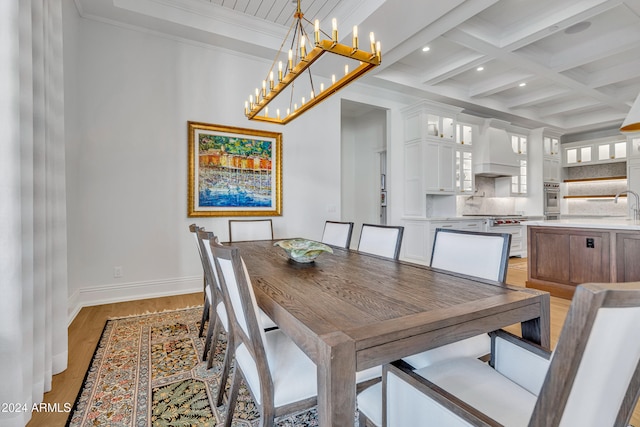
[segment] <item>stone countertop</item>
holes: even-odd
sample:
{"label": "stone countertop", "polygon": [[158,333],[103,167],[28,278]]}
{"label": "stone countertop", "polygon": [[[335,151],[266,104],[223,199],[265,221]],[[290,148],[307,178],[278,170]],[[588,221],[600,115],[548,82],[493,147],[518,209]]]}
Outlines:
{"label": "stone countertop", "polygon": [[489,215],[483,216],[477,216],[464,216],[442,217],[421,217],[415,216],[417,217],[408,216],[402,217],[403,220],[407,220],[430,221],[462,221],[479,220],[483,220],[494,217]]}
{"label": "stone countertop", "polygon": [[640,221],[627,218],[617,217],[603,218],[576,218],[553,220],[534,220],[524,221],[520,224],[534,226],[557,227],[584,228],[603,229],[637,230],[640,230]]}

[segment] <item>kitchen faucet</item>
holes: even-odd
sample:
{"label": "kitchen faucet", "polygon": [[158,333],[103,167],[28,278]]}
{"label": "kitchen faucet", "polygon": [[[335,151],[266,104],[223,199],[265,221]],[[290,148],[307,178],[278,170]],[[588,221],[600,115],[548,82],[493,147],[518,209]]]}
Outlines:
{"label": "kitchen faucet", "polygon": [[636,220],[640,220],[640,196],[634,191],[630,190],[627,190],[619,192],[615,195],[614,202],[615,203],[619,202],[618,201],[619,196],[626,193],[629,194],[633,195],[635,199],[635,204],[631,206],[631,208],[633,212],[633,219]]}

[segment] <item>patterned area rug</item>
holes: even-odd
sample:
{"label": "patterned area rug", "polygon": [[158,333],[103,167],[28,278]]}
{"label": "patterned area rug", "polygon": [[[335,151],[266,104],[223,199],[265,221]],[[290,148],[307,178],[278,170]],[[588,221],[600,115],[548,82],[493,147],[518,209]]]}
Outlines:
{"label": "patterned area rug", "polygon": [[[201,426],[217,426],[224,418],[226,407],[216,408],[212,402],[217,391],[226,342],[223,338],[218,343],[213,367],[207,371],[205,362],[200,361],[205,339],[198,337],[198,333],[202,311],[201,307],[109,320],[107,322],[82,386],[67,422],[67,426]],[[242,386],[234,416],[233,426],[258,426],[260,421],[254,404],[247,390]],[[282,427],[299,426],[317,426],[317,415],[314,409],[278,419],[277,425]]]}

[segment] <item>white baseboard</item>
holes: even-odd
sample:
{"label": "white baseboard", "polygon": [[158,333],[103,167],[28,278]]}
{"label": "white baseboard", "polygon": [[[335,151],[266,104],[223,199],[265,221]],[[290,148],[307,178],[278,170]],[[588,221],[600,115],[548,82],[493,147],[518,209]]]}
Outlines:
{"label": "white baseboard", "polygon": [[203,281],[202,276],[190,276],[192,277],[175,278],[147,281],[113,284],[104,285],[87,288],[82,288],[73,293],[68,300],[69,325],[83,307],[128,301],[151,298],[200,292],[202,292],[203,286]]}

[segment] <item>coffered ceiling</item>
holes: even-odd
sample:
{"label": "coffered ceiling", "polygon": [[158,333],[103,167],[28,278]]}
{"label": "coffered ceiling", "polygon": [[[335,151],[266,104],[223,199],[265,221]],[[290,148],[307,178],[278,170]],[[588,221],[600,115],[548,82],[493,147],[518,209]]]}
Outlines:
{"label": "coffered ceiling", "polygon": [[[351,27],[357,24],[366,33],[373,31],[382,43],[383,64],[361,80],[365,83],[459,106],[474,114],[502,119],[526,127],[546,126],[567,133],[615,127],[621,123],[640,90],[640,0],[451,0],[447,1],[367,0],[301,0],[302,9],[308,19],[320,19],[323,28],[330,28],[330,18],[337,17],[341,31],[340,36],[349,44]],[[270,59],[274,57],[291,22],[296,3],[289,0],[74,0],[82,16],[137,26]]]}

